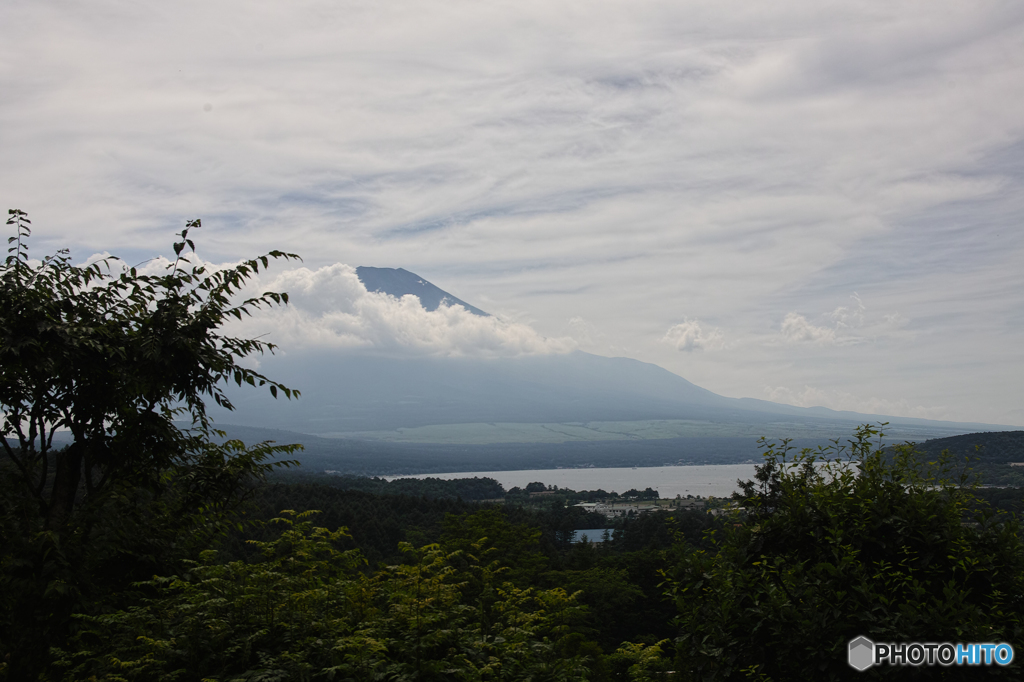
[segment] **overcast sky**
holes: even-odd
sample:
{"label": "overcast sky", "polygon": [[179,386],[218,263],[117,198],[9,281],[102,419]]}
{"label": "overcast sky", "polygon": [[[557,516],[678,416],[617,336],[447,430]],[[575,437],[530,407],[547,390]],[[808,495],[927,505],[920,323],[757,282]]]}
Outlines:
{"label": "overcast sky", "polygon": [[[201,217],[200,253],[220,263],[280,247],[304,256],[304,270],[281,266],[272,281],[305,291],[291,315],[326,329],[319,342],[458,354],[585,351],[652,361],[720,394],[900,415],[1024,425],[1024,4],[1016,0],[882,2],[622,0],[488,2],[484,0],[65,2],[6,0],[0,6],[0,202],[30,212],[35,256],[67,245],[78,259],[106,251],[136,262],[163,253],[187,218]],[[501,319],[481,326],[450,311],[431,316],[357,292],[350,267],[404,267]],[[296,352],[316,340],[269,325]]]}

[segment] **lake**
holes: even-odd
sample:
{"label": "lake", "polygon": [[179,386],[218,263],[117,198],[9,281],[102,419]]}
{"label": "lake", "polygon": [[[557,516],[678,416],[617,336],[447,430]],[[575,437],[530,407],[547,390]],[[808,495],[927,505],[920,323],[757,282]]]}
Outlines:
{"label": "lake", "polygon": [[[541,482],[547,485],[569,488],[577,491],[602,489],[609,492],[623,493],[630,489],[642,490],[648,487],[657,490],[662,499],[691,495],[706,497],[729,497],[737,488],[736,479],[749,480],[754,478],[755,464],[747,464],[621,468],[595,468],[465,472],[417,475],[408,478],[437,478],[444,479],[486,477],[494,478],[507,490],[517,486],[521,488],[532,482]],[[388,477],[389,479],[406,477]]]}

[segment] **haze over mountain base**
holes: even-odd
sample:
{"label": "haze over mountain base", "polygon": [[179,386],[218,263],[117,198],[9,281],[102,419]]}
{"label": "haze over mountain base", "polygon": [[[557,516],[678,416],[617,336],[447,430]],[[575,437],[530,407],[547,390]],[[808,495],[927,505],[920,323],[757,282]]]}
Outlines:
{"label": "haze over mountain base", "polygon": [[239,390],[230,394],[237,411],[210,410],[219,426],[250,439],[304,442],[308,450],[299,458],[312,468],[371,474],[399,474],[593,466],[658,466],[668,464],[733,463],[759,459],[758,438],[792,438],[796,447],[813,447],[848,438],[857,424],[888,421],[887,441],[921,441],[971,432],[1001,430],[1009,427],[837,412],[821,408],[799,408],[759,400],[726,398],[701,388],[657,366],[625,358],[608,358],[582,353],[501,358],[388,357],[371,353],[323,351],[311,354],[267,358],[260,370],[303,392],[299,400],[274,400],[263,392]]}

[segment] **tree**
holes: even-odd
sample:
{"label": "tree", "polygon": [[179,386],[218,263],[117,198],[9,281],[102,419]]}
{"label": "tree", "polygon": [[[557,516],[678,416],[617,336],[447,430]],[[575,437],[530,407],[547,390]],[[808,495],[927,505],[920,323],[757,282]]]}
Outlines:
{"label": "tree", "polygon": [[467,556],[472,555],[482,562],[496,562],[506,573],[504,579],[522,587],[535,584],[538,576],[547,567],[547,559],[541,550],[541,530],[523,523],[511,523],[500,509],[488,508],[471,514],[457,515],[449,514],[444,518],[441,544],[446,550],[464,552]]}
{"label": "tree", "polygon": [[509,583],[497,584],[486,613],[464,593],[466,581],[490,570],[462,551],[449,553],[434,544],[415,549],[405,542],[400,546],[406,560],[365,576],[360,551],[339,549],[347,537],[344,528],[334,531],[313,527],[306,514],[287,513],[274,524],[285,528],[275,540],[256,543],[262,560],[216,564],[214,552],[205,553],[184,576],[150,580],[154,596],[131,608],[99,616],[83,617],[83,629],[60,654],[58,664],[69,679],[168,680],[192,679],[303,680],[307,679],[481,681],[578,680],[585,674],[583,657],[564,653],[559,645],[583,611],[564,590],[521,589]]}
{"label": "tree", "polygon": [[[879,429],[863,426],[849,443],[812,452],[806,449],[793,458],[788,442],[767,444],[756,482],[747,482],[739,496],[745,510],[737,512],[710,550],[691,550],[670,575],[669,583],[680,614],[676,665],[693,679],[844,679],[858,676],[846,663],[846,644],[861,634],[877,642],[1009,642],[1017,648],[1024,642],[1024,553],[1018,521],[1005,515],[976,514],[976,502],[965,483],[970,475],[946,457],[928,463],[919,459],[912,445],[883,448]],[[877,669],[875,674],[950,679],[976,671],[928,667]],[[986,672],[1018,679],[1019,669],[1013,666]]]}
{"label": "tree", "polygon": [[[122,586],[170,556],[180,556],[187,542],[203,543],[223,525],[224,514],[252,477],[261,477],[273,466],[270,457],[299,448],[262,443],[248,448],[236,440],[216,445],[204,401],[233,408],[222,387],[229,381],[269,387],[271,394],[292,397],[298,393],[238,363],[247,356],[274,351],[273,343],[224,335],[223,324],[263,307],[287,303],[287,295],[270,292],[235,303],[235,294],[272,259],[296,259],[294,254],[274,251],[230,268],[211,271],[189,258],[195,247],[189,233],[200,227],[200,220],[189,221],[173,246],[176,258],[163,275],[144,275],[109,258],[82,267],[73,265],[66,249],[33,264],[29,257],[30,220],[23,211],[13,209],[7,224],[14,228],[6,259],[0,267],[0,423],[4,463],[0,468],[0,560],[0,625],[6,645],[46,651],[45,633],[58,632],[71,611],[103,591],[98,585],[115,580]],[[63,450],[54,447],[54,433],[68,429],[74,442]],[[181,430],[176,423],[182,420],[192,428]]]}

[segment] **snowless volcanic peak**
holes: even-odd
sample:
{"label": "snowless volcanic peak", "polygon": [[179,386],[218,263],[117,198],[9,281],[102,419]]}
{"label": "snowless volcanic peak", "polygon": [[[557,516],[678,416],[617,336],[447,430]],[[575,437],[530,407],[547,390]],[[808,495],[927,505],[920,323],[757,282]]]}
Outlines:
{"label": "snowless volcanic peak", "polygon": [[471,313],[482,316],[489,316],[489,314],[455,297],[415,274],[401,268],[382,268],[361,266],[356,268],[356,274],[368,291],[385,293],[398,298],[410,294],[418,297],[424,310],[433,311],[443,304],[448,306],[461,305]]}

